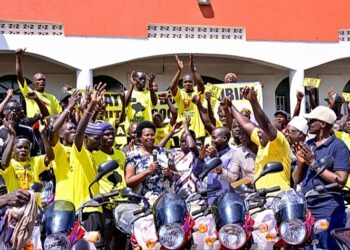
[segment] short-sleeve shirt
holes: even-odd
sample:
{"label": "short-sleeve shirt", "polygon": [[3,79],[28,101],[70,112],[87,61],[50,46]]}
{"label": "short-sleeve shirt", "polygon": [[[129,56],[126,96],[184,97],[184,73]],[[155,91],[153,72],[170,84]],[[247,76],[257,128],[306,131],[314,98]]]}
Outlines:
{"label": "short-sleeve shirt", "polygon": [[4,179],[7,186],[8,192],[11,192],[17,189],[23,189],[25,190],[29,189],[30,185],[35,182],[40,182],[39,175],[44,171],[48,169],[45,165],[44,161],[45,155],[30,157],[27,161],[23,162],[16,161],[15,159],[11,159],[9,165],[5,170],[1,170],[0,172]]}
{"label": "short-sleeve shirt", "polygon": [[127,116],[130,123],[133,122],[141,123],[143,121],[152,121],[152,103],[150,95],[150,91],[145,89],[144,91],[133,90],[130,102],[127,108]]}
{"label": "short-sleeve shirt", "polygon": [[[97,174],[97,167],[91,152],[89,152],[83,144],[80,153],[75,144],[73,144],[70,157],[70,164],[72,168],[72,174],[70,180],[72,183],[73,190],[71,192],[71,199],[75,206],[76,210],[85,202],[90,199],[89,192],[88,188],[90,184],[95,178]],[[92,195],[99,194],[99,186],[97,182],[91,187]],[[83,210],[85,212],[102,211],[101,208],[87,208]]]}
{"label": "short-sleeve shirt", "polygon": [[[163,148],[158,148],[157,160],[160,165],[160,167],[150,175],[136,188],[135,192],[141,195],[146,195],[146,193],[151,194],[161,194],[166,191],[163,183],[164,179],[160,168],[167,166],[168,162],[167,151]],[[126,158],[126,168],[131,167],[135,168],[136,175],[140,173],[147,169],[153,161],[153,157],[151,153],[146,155],[141,149],[137,150],[129,151]]]}
{"label": "short-sleeve shirt", "polygon": [[[171,126],[169,122],[168,124],[161,128],[156,128],[155,139],[154,145],[155,143],[155,145],[159,145],[159,144],[171,131]],[[169,139],[165,146],[166,149],[170,149],[171,145],[172,145],[173,139]]]}
{"label": "short-sleeve shirt", "polygon": [[95,160],[97,166],[109,160],[113,160],[117,161],[119,165],[117,169],[115,170],[118,174],[118,176],[120,176],[120,180],[114,188],[113,183],[108,180],[108,175],[103,176],[101,180],[99,182],[100,189],[100,193],[107,193],[115,189],[119,189],[125,187],[126,187],[125,176],[124,169],[125,171],[125,155],[122,151],[115,149],[113,149],[113,154],[111,155],[107,154],[100,150],[98,151],[93,152],[93,156]]}
{"label": "short-sleeve shirt", "polygon": [[[190,93],[185,92],[185,91],[178,88],[176,96],[174,98],[178,108],[178,119],[184,121],[185,119],[188,114],[191,118],[191,124],[189,129],[193,130],[196,134],[197,137],[204,137],[205,135],[205,128],[200,116],[197,106],[192,102],[192,98],[199,93],[195,87],[194,91]],[[203,104],[204,100],[204,96],[203,93],[200,97],[200,100]]]}
{"label": "short-sleeve shirt", "polygon": [[[50,115],[51,116],[55,114],[59,114],[62,110],[58,100],[57,99],[54,95],[45,92],[41,92],[35,91],[39,98],[47,108]],[[18,82],[18,84],[21,92],[25,99],[26,105],[26,109],[27,117],[33,117],[37,114],[41,112],[40,111],[39,107],[35,101],[27,98],[26,97],[27,94],[32,91],[29,87],[25,79],[24,80],[24,84],[23,88],[20,82]]]}
{"label": "short-sleeve shirt", "polygon": [[290,188],[291,166],[291,161],[290,146],[287,140],[283,134],[279,131],[277,131],[277,136],[273,141],[269,141],[265,147],[261,146],[259,141],[258,132],[258,128],[255,128],[251,135],[251,140],[258,146],[258,150],[255,161],[254,180],[258,177],[264,168],[265,165],[270,162],[278,162],[282,163],[283,167],[283,171],[276,173],[266,175],[257,181],[256,186],[258,189],[263,188],[269,188],[277,186],[280,186],[281,190],[286,190]]}
{"label": "short-sleeve shirt", "polygon": [[72,169],[70,166],[70,160],[71,150],[72,148],[68,146],[65,146],[59,142],[57,142],[55,146],[53,148],[55,154],[55,158],[53,166],[55,176],[56,180],[56,189],[55,199],[58,200],[62,200],[69,201],[70,197],[71,197],[70,193],[72,192],[73,188],[69,179],[72,173]]}
{"label": "short-sleeve shirt", "polygon": [[[318,161],[324,157],[329,155],[334,157],[334,163],[332,168],[331,166],[328,170],[332,172],[339,171],[350,172],[349,163],[349,151],[347,147],[344,142],[337,138],[331,136],[330,138],[317,148],[314,138],[306,142],[308,146],[314,149],[315,155],[315,160]],[[309,197],[307,200],[308,207],[313,215],[317,218],[321,218],[324,216],[329,216],[333,214],[340,213],[344,213],[345,209],[344,204],[344,200],[342,195],[337,195],[327,193],[323,195],[315,198]],[[311,179],[316,173],[307,167],[306,175],[303,179],[302,184],[302,192],[306,193],[313,188],[318,185],[325,185],[329,184],[319,176],[311,180]]]}

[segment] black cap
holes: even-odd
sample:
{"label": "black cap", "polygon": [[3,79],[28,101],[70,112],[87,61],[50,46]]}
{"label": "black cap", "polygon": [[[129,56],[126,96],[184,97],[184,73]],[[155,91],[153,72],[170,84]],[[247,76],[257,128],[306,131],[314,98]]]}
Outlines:
{"label": "black cap", "polygon": [[[338,94],[335,94],[335,98],[334,96],[335,102],[342,104],[344,102],[344,98]],[[323,99],[328,102],[329,99],[327,98]]]}
{"label": "black cap", "polygon": [[278,114],[285,116],[286,119],[290,118],[289,117],[289,113],[283,110],[277,110],[274,115],[275,116],[280,115]]}
{"label": "black cap", "polygon": [[71,94],[67,92],[64,92],[63,94],[62,92],[59,98],[59,101],[60,103],[71,97]]}

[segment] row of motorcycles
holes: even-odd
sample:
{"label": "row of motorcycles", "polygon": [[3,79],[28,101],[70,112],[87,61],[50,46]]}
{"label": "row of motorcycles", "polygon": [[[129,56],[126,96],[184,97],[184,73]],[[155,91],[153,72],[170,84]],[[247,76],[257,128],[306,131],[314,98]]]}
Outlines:
{"label": "row of motorcycles", "polygon": [[[317,244],[311,237],[312,233],[317,233],[328,229],[329,224],[327,220],[316,221],[308,209],[305,201],[309,197],[320,197],[326,193],[340,193],[332,191],[337,187],[336,183],[323,186],[317,186],[305,195],[293,189],[279,192],[280,188],[256,189],[255,184],[260,178],[268,174],[276,173],[283,170],[282,164],[277,162],[267,163],[262,172],[251,187],[242,184],[234,188],[234,192],[228,192],[216,197],[211,206],[207,205],[207,200],[215,189],[200,188],[196,193],[186,189],[178,193],[165,193],[152,202],[147,198],[134,193],[130,188],[126,188],[94,196],[90,192],[91,199],[85,203],[76,211],[71,203],[64,201],[56,201],[43,213],[44,229],[44,249],[94,249],[100,237],[84,237],[84,235],[96,235],[91,232],[85,232],[81,226],[83,208],[96,207],[108,205],[113,205],[114,223],[118,230],[127,236],[128,241],[125,249],[206,249],[210,250],[223,249],[298,249]],[[108,161],[98,166],[98,174],[90,187],[108,173],[110,181],[119,179],[113,177],[113,171],[118,167],[118,163],[114,161]],[[337,229],[331,233],[342,249],[350,249],[349,242],[349,235],[350,229]],[[220,158],[214,158],[204,164],[204,170],[199,177],[198,181],[202,181],[211,171],[222,163]],[[321,169],[325,170],[333,164],[333,159],[329,156],[319,161]]]}

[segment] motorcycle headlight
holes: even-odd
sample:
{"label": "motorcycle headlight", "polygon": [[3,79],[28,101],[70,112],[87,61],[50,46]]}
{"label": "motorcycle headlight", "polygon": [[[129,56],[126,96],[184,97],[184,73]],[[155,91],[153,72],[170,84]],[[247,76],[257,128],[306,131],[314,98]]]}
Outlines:
{"label": "motorcycle headlight", "polygon": [[287,243],[291,245],[298,245],[304,242],[305,239],[307,234],[307,230],[304,224],[301,220],[297,219],[295,219],[288,222],[282,222],[280,226],[280,231],[282,239]]}
{"label": "motorcycle headlight", "polygon": [[230,249],[238,249],[242,247],[246,242],[246,234],[243,228],[240,226],[236,224],[228,224],[224,226],[219,230],[219,240],[220,242],[225,248]]}
{"label": "motorcycle headlight", "polygon": [[159,230],[159,241],[162,246],[170,250],[179,248],[183,243],[184,241],[184,232],[181,226],[177,223],[169,223],[171,224],[162,225]]}

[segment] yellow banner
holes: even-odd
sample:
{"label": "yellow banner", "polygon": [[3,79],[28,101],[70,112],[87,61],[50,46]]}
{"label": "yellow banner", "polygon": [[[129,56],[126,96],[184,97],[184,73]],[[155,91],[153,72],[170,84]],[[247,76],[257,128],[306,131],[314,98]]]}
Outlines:
{"label": "yellow banner", "polygon": [[350,93],[344,92],[343,91],[342,96],[344,99],[344,101],[349,102],[350,100]]}
{"label": "yellow banner", "polygon": [[319,88],[321,81],[321,79],[315,78],[304,78],[303,85],[306,87],[312,87]]}

